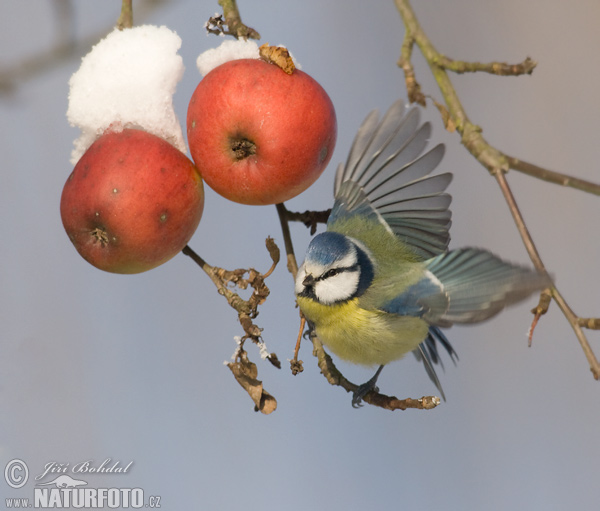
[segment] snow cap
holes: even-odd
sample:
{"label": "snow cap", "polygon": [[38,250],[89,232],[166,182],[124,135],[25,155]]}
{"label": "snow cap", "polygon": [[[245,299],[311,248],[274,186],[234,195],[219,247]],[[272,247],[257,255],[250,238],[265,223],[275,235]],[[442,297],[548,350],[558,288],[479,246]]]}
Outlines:
{"label": "snow cap", "polygon": [[185,153],[186,149],[180,122],[174,112],[172,99],[177,84],[183,76],[184,68],[182,57],[176,53],[181,46],[181,38],[167,27],[144,25],[120,31],[116,28],[97,44],[92,49],[82,60],[80,68],[72,76],[69,82],[70,90],[67,117],[70,124],[80,128],[82,132],[79,138],[75,140],[70,162],[75,165],[85,151],[106,129],[141,128],[164,139]]}

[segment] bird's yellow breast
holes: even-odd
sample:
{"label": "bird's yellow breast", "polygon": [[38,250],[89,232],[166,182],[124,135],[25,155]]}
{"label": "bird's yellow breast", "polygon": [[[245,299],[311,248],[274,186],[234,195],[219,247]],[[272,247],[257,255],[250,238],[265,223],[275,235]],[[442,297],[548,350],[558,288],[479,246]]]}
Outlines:
{"label": "bird's yellow breast", "polygon": [[382,311],[361,308],[358,297],[335,305],[323,305],[309,298],[297,296],[298,305],[307,319],[314,325],[317,336],[334,353],[341,358],[356,363],[366,365],[383,365],[400,358],[417,347],[426,337],[428,330],[428,324],[420,318],[390,314]]}

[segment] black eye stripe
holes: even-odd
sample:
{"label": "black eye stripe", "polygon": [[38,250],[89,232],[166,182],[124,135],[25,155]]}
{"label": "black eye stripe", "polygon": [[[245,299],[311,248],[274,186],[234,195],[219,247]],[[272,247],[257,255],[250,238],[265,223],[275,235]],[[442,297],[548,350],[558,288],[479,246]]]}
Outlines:
{"label": "black eye stripe", "polygon": [[356,272],[360,271],[358,263],[348,267],[333,268],[329,270],[320,276],[315,279],[315,281],[321,281],[336,275],[340,273],[347,272]]}

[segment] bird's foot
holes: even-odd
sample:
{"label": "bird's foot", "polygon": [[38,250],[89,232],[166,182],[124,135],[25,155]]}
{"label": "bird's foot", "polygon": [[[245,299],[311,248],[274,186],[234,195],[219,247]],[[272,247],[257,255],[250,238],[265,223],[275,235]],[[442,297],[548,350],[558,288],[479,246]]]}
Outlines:
{"label": "bird's foot", "polygon": [[362,384],[354,391],[352,401],[352,408],[358,408],[362,407],[362,401],[365,395],[371,391],[378,392],[379,390],[376,384],[378,378],[384,366],[382,364],[378,369],[375,374],[371,379],[366,382]]}

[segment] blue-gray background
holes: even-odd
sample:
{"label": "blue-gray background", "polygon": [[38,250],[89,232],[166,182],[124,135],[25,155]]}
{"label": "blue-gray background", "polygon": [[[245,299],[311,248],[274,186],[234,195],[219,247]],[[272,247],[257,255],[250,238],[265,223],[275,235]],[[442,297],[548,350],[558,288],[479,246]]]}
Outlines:
{"label": "blue-gray background", "polygon": [[[80,259],[62,229],[58,208],[63,183],[70,172],[69,155],[77,132],[65,122],[69,76],[77,69],[83,52],[16,83],[15,89],[0,96],[0,467],[15,457],[27,461],[33,478],[45,463],[111,459],[135,463],[127,475],[81,477],[93,487],[143,487],[147,495],[162,495],[162,509],[423,509],[476,510],[593,508],[600,500],[598,480],[600,393],[572,331],[554,304],[538,326],[531,350],[525,339],[535,298],[482,325],[447,331],[461,358],[456,368],[448,361],[441,377],[449,401],[433,411],[389,412],[370,407],[352,410],[349,395],[324,381],[306,342],[301,349],[305,373],[292,378],[285,360],[291,357],[298,326],[290,276],[282,263],[269,281],[273,293],[258,317],[268,348],[285,361],[282,371],[260,361],[255,347],[247,346],[267,389],[277,397],[280,406],[270,417],[252,412],[252,403],[222,364],[234,352],[233,336],[241,333],[234,314],[201,271],[182,254],[156,270],[136,276],[113,275],[97,270]],[[592,0],[568,4],[559,0],[484,2],[414,1],[417,16],[440,51],[455,58],[517,62],[529,55],[540,63],[532,76],[501,78],[482,74],[451,77],[470,116],[493,144],[516,157],[599,182],[598,22],[600,5]],[[339,137],[331,165],[315,186],[288,204],[292,210],[324,209],[330,205],[334,165],[344,159],[359,122],[371,108],[385,109],[397,98],[406,96],[402,73],[396,66],[404,28],[392,1],[239,1],[245,22],[261,31],[263,42],[285,44],[330,94],[338,114]],[[599,198],[511,173],[510,181],[541,254],[571,306],[582,316],[600,315],[598,218]],[[527,256],[494,180],[462,149],[457,136],[445,132],[432,106],[423,114],[434,123],[434,139],[448,144],[443,170],[454,172],[452,246],[484,246],[511,260],[527,263]],[[208,192],[204,217],[190,244],[210,262],[228,268],[269,265],[263,238],[282,240],[274,207],[242,207]],[[11,0],[0,6],[0,61],[2,70],[49,48],[65,30],[55,23],[55,3],[36,0]],[[186,72],[174,98],[177,113],[184,122],[187,103],[199,79],[194,60],[200,52],[222,41],[205,35],[201,24],[218,9],[217,1],[171,1],[135,22],[165,24],[182,36]],[[382,392],[417,398],[435,392],[421,367],[409,357],[386,368],[380,381]],[[72,2],[75,14],[73,29],[77,40],[107,32],[117,18],[120,1]],[[425,93],[441,98],[420,56],[415,52],[416,73]],[[303,226],[293,225],[293,236],[300,259],[310,237]],[[0,496],[30,497],[34,482],[13,491],[0,479]],[[366,380],[370,371],[340,363],[340,368],[354,381]],[[600,353],[599,334],[590,332],[591,343]]]}

